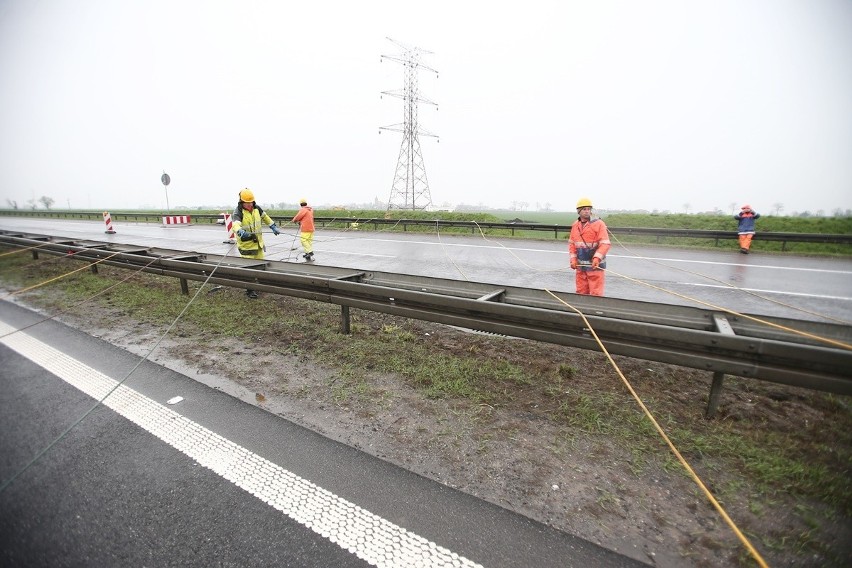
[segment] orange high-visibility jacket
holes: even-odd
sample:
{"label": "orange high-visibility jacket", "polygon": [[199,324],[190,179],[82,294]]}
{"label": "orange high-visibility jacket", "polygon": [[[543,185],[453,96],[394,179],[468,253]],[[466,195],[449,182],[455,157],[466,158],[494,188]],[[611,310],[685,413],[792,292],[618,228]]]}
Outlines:
{"label": "orange high-visibility jacket", "polygon": [[301,232],[314,232],[315,230],[312,207],[308,206],[302,206],[299,212],[296,214],[292,220],[294,222],[300,223],[300,227]]}
{"label": "orange high-visibility jacket", "polygon": [[605,268],[606,255],[611,246],[607,228],[604,222],[599,219],[592,219],[587,223],[583,223],[578,219],[572,226],[569,241],[569,251],[571,260],[576,259],[580,263],[579,270],[592,270],[590,263],[593,257],[597,257],[601,260],[600,267]]}

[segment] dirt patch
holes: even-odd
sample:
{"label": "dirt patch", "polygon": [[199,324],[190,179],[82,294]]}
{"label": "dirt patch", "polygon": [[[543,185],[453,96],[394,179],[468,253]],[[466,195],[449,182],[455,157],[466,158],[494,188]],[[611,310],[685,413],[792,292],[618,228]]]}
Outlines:
{"label": "dirt patch", "polygon": [[[596,429],[594,415],[580,418],[588,392],[609,399],[613,413],[638,412],[638,407],[602,354],[521,340],[475,334],[442,325],[392,318],[381,314],[358,312],[359,333],[372,333],[392,323],[438,353],[470,355],[522,364],[537,372],[565,377],[554,386],[500,384],[499,405],[430,397],[403,377],[366,371],[357,385],[335,370],[286,353],[298,336],[264,335],[256,347],[211,336],[209,331],[175,333],[162,342],[151,359],[327,436],[435,480],[652,565],[697,567],[754,565],[744,547],[661,440],[651,433],[642,447],[626,447],[606,430],[611,417],[602,416]],[[849,400],[785,386],[732,378],[727,381],[717,419],[709,421],[703,417],[711,379],[710,373],[617,356],[620,368],[667,431],[677,433],[680,424],[698,425],[708,437],[723,431],[759,432],[805,440],[814,451],[837,453],[848,476],[848,456],[847,437],[832,434],[850,425]],[[839,503],[835,509],[792,493],[769,491],[692,445],[683,453],[738,526],[772,566],[852,566],[849,538],[852,528],[849,517],[836,511],[850,511],[850,503]],[[110,308],[64,313],[57,319],[141,355],[160,338],[161,331]],[[259,371],[255,376],[237,381],[226,372],[235,357],[251,355]],[[289,299],[264,295],[260,302],[285,302]],[[99,325],[105,320],[114,324],[107,330]]]}

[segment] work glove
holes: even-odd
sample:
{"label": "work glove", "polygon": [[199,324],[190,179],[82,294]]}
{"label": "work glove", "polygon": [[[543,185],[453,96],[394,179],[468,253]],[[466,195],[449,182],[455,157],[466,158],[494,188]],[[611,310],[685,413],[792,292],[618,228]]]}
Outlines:
{"label": "work glove", "polygon": [[241,238],[242,239],[247,233],[244,229],[240,228],[237,232],[237,236]]}
{"label": "work glove", "polygon": [[253,233],[243,231],[241,235],[240,236],[241,241],[245,242],[248,241],[257,241],[257,236]]}
{"label": "work glove", "polygon": [[270,225],[270,229],[272,230],[273,234],[277,236],[278,235],[280,234],[280,230],[279,229],[275,223],[274,223]]}
{"label": "work glove", "polygon": [[570,261],[570,268],[574,270],[576,270],[578,267],[578,262],[576,258],[572,258]]}
{"label": "work glove", "polygon": [[592,268],[595,269],[600,269],[600,258],[596,257],[593,257],[592,262]]}

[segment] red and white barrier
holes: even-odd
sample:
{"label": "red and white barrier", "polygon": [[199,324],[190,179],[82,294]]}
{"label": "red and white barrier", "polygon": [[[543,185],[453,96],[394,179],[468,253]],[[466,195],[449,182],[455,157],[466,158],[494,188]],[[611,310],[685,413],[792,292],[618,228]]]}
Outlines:
{"label": "red and white barrier", "polygon": [[105,233],[110,234],[114,234],[117,232],[113,228],[110,213],[105,211],[103,214],[104,220],[106,227]]}
{"label": "red and white barrier", "polygon": [[231,214],[224,214],[225,226],[228,233],[228,236],[227,240],[222,242],[229,244],[235,244],[235,234],[233,230],[233,224]]}
{"label": "red and white barrier", "polygon": [[163,225],[185,225],[191,223],[191,217],[188,215],[181,216],[163,216],[162,221]]}

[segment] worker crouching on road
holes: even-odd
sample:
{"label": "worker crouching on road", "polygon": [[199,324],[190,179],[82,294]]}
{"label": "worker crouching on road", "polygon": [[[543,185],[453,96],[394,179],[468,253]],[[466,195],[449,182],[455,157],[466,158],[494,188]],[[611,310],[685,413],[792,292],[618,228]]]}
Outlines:
{"label": "worker crouching on road", "polygon": [[303,197],[300,201],[300,211],[293,217],[292,222],[300,225],[300,239],[304,252],[303,256],[305,260],[309,262],[314,260],[314,255],[312,245],[313,236],[315,231],[313,211],[311,207],[307,205],[307,200]]}
{"label": "worker crouching on road", "polygon": [[592,203],[588,198],[581,198],[577,204],[578,220],[572,225],[569,239],[570,267],[576,271],[576,292],[579,294],[603,296],[604,292],[606,260],[606,255],[611,246],[606,225],[601,219],[591,219]]}
{"label": "worker crouching on road", "polygon": [[753,237],[755,233],[755,223],[756,219],[760,218],[760,214],[754,211],[748,204],[742,206],[741,212],[734,216],[734,219],[738,221],[738,237],[741,254],[748,254]]}
{"label": "worker crouching on road", "polygon": [[[257,205],[252,191],[247,188],[239,192],[239,200],[232,217],[232,227],[237,237],[237,247],[242,258],[263,259],[266,248],[263,240],[262,225],[267,224],[275,235],[279,235],[280,231],[271,217],[263,211],[261,207]],[[253,299],[258,297],[257,291],[246,289],[246,295]]]}

